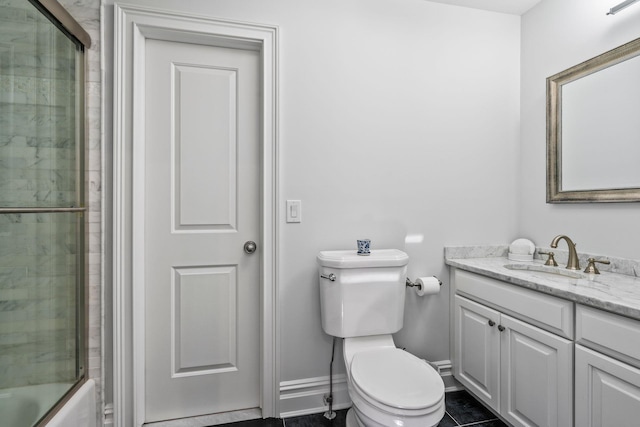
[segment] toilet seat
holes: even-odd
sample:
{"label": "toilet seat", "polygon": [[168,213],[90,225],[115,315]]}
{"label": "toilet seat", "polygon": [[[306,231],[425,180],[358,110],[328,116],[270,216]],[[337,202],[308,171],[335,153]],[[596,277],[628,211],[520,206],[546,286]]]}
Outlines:
{"label": "toilet seat", "polygon": [[350,368],[351,380],[352,384],[364,400],[377,407],[391,413],[415,416],[432,412],[440,406],[443,400],[444,392],[444,386],[439,374],[427,363],[406,351],[394,348],[364,350],[354,355]]}

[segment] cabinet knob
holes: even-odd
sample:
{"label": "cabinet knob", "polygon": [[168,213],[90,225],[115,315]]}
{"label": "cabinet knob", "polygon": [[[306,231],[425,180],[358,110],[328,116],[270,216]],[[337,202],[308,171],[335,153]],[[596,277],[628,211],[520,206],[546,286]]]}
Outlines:
{"label": "cabinet knob", "polygon": [[491,327],[495,326],[495,322],[493,320],[489,320],[488,323],[489,326]]}
{"label": "cabinet knob", "polygon": [[504,326],[500,325],[498,325],[498,329],[501,333],[502,332],[506,329]]}

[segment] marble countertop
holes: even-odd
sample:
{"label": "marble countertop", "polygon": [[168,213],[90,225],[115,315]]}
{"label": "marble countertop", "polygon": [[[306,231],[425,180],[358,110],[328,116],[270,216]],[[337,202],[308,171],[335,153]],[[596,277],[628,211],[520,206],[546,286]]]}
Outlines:
{"label": "marble countertop", "polygon": [[[546,267],[541,259],[530,262],[522,262],[509,260],[504,247],[494,247],[490,250],[481,250],[477,248],[470,250],[459,250],[462,248],[445,248],[445,262],[449,266],[497,279],[515,285],[527,288],[583,304],[640,320],[640,277],[604,271],[597,275],[574,271],[566,270],[562,264],[558,267]],[[554,272],[560,274],[549,274]]]}

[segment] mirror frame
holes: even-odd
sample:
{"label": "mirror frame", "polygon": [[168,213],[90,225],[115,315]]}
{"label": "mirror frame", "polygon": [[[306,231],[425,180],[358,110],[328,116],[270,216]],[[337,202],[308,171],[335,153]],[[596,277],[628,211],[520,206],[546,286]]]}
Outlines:
{"label": "mirror frame", "polygon": [[640,188],[607,189],[589,190],[562,191],[561,184],[562,161],[561,154],[562,102],[562,86],[611,66],[640,55],[640,38],[634,40],[554,75],[546,79],[547,141],[547,165],[546,169],[547,179],[547,203],[609,202],[635,202],[640,201]]}

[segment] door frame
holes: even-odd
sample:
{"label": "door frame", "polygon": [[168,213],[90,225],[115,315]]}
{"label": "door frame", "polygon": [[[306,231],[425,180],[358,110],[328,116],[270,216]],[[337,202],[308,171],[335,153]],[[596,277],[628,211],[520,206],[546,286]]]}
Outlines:
{"label": "door frame", "polygon": [[114,4],[113,174],[113,268],[114,426],[141,426],[145,420],[144,341],[144,213],[144,86],[145,42],[146,38],[261,51],[261,160],[261,250],[260,317],[261,355],[260,392],[263,417],[274,417],[279,415],[279,326],[277,280],[278,156],[277,95],[278,73],[278,30],[277,26],[237,22],[150,8],[119,4]]}

